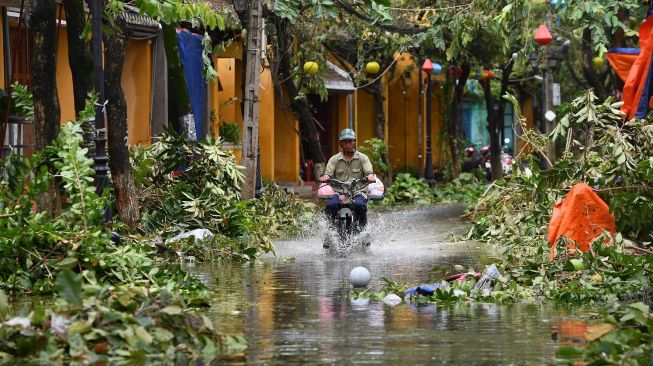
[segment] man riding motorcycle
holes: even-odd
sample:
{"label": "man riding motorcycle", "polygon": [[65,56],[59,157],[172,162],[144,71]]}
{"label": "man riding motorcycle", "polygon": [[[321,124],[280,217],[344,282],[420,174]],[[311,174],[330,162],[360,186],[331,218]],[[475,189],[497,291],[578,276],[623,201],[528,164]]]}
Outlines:
{"label": "man riding motorcycle", "polygon": [[[344,182],[350,182],[354,179],[361,179],[366,178],[368,183],[372,183],[376,181],[372,165],[368,157],[363,153],[356,151],[356,136],[353,130],[346,128],[340,134],[339,141],[342,152],[331,157],[328,161],[324,175],[320,177],[320,182],[327,183],[331,178]],[[358,226],[361,231],[364,229],[367,223],[367,202],[366,189],[362,188],[353,198],[355,215],[358,221]],[[329,221],[330,229],[336,227],[338,218],[337,215],[344,197],[339,194],[334,194],[328,202],[325,209],[325,213]],[[325,241],[323,248],[329,248],[329,243]],[[367,241],[366,245],[370,245]]]}

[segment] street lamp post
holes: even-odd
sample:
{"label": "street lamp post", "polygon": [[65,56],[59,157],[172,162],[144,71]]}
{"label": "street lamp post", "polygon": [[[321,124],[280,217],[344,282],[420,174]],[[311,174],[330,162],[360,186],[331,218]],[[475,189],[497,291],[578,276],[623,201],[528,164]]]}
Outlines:
{"label": "street lamp post", "polygon": [[[559,39],[554,40],[545,24],[541,24],[538,28],[534,38],[542,47],[546,47],[544,50],[541,66],[543,73],[542,98],[540,129],[541,133],[549,134],[554,130],[556,116],[554,111],[555,107],[560,104],[560,85],[555,82],[555,74],[562,58],[562,55],[567,51],[570,41]],[[541,166],[544,169],[550,168],[549,163],[554,164],[556,157],[555,146],[552,141],[548,143],[546,154],[548,162],[542,159]],[[530,65],[536,70],[540,62],[539,55],[533,51],[529,57]]]}
{"label": "street lamp post", "polygon": [[431,77],[434,67],[430,59],[427,57],[422,66],[422,70],[427,74],[426,101],[426,147],[425,170],[424,177],[429,184],[434,184],[434,175],[432,157],[432,144],[431,133],[432,115]]}
{"label": "street lamp post", "polygon": [[[101,0],[91,0],[92,32],[92,42],[93,76],[94,84],[98,97],[98,101],[95,105],[95,148],[94,165],[95,175],[94,180],[97,194],[102,194],[103,190],[107,187],[108,181],[107,171],[109,170],[107,164],[109,160],[106,154],[106,144],[107,138],[105,124],[104,76],[103,69],[102,42],[102,15]],[[105,216],[109,215],[107,209]]]}

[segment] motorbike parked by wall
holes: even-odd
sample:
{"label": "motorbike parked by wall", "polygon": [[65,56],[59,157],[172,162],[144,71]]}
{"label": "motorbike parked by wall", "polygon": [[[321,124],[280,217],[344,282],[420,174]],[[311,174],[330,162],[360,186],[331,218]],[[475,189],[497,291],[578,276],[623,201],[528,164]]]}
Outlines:
{"label": "motorbike parked by wall", "polygon": [[[482,146],[478,151],[473,145],[466,148],[466,154],[467,158],[463,163],[461,168],[463,172],[472,172],[474,169],[479,168],[484,172],[487,179],[490,180],[492,175],[491,174],[490,147],[489,145]],[[502,149],[500,156],[503,171],[503,175],[509,174],[512,169],[512,156]]]}

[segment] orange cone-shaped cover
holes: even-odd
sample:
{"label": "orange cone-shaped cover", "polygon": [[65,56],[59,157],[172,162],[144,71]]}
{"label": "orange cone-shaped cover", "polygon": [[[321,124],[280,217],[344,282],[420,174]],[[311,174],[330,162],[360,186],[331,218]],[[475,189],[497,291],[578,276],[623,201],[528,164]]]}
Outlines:
{"label": "orange cone-shaped cover", "polygon": [[551,260],[555,255],[556,243],[559,237],[564,236],[572,240],[576,245],[570,244],[567,246],[571,249],[577,248],[584,252],[588,251],[591,242],[605,230],[614,233],[616,229],[614,216],[609,211],[608,206],[586,183],[579,183],[574,185],[566,197],[555,205],[548,229],[548,240],[551,247],[550,256]]}

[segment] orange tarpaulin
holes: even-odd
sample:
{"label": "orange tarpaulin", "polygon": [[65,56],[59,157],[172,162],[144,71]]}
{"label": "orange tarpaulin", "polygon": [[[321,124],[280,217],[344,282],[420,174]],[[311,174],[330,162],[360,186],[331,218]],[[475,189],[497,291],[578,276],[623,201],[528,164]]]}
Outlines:
{"label": "orange tarpaulin", "polygon": [[645,117],[650,100],[651,84],[650,86],[651,70],[651,55],[653,51],[653,37],[650,36],[653,25],[653,16],[648,16],[639,28],[639,35],[640,53],[634,62],[624,84],[621,110],[626,114],[627,119],[631,119],[635,117],[641,118]]}
{"label": "orange tarpaulin", "polygon": [[626,81],[631,68],[634,63],[639,56],[639,52],[635,53],[629,53],[607,52],[607,58],[610,65],[613,68],[620,79],[625,82]]}
{"label": "orange tarpaulin", "polygon": [[564,236],[572,240],[577,245],[571,244],[567,245],[571,249],[577,248],[584,252],[588,251],[590,243],[605,230],[614,233],[616,229],[614,216],[609,211],[608,206],[586,183],[579,183],[574,185],[565,198],[555,205],[550,223],[548,229],[548,240],[551,247],[550,256],[551,260],[555,255],[556,243],[559,237]]}

